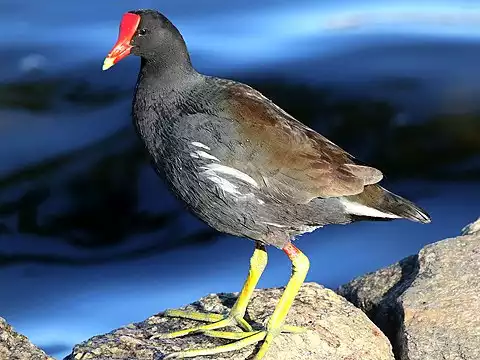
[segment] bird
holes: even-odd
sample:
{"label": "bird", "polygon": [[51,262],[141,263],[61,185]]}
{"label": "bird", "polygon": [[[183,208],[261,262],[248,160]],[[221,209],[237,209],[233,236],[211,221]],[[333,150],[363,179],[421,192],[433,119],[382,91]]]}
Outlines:
{"label": "bird", "polygon": [[[425,211],[408,200],[385,189],[379,183],[384,176],[380,170],[361,163],[336,144],[293,117],[261,93],[246,84],[200,73],[193,66],[185,40],[176,26],[163,13],[150,9],[126,11],[120,22],[117,42],[104,60],[103,71],[131,54],[140,57],[141,61],[132,104],[133,125],[157,173],[193,214],[219,232],[253,240],[254,246],[247,278],[234,305],[226,315],[166,309],[164,316],[192,319],[207,323],[170,333],[156,334],[153,338],[171,338],[201,333],[209,336],[235,340],[225,345],[202,349],[189,349],[168,354],[165,359],[185,358],[229,352],[254,344],[261,344],[254,356],[255,360],[263,359],[275,337],[284,332],[303,331],[284,322],[309,269],[310,259],[292,243],[297,237],[329,224],[347,224],[362,220],[383,220],[406,219],[422,223],[430,223],[430,217]],[[255,329],[244,319],[249,301],[267,263],[267,246],[283,250],[293,264],[291,276],[271,316],[263,329]],[[239,326],[242,332],[219,331],[226,326]]]}

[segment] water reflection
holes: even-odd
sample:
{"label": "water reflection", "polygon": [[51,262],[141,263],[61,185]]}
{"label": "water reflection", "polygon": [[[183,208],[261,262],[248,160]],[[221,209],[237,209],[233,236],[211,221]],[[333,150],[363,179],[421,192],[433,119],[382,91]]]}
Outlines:
{"label": "water reflection", "polygon": [[[138,64],[137,58],[121,62],[115,72],[100,73],[102,59],[116,37],[118,19],[127,7],[124,3],[77,4],[55,1],[47,5],[24,1],[18,6],[0,5],[9,15],[1,24],[14,32],[16,37],[2,37],[0,88],[0,283],[7,292],[0,297],[0,315],[55,355],[65,354],[75,342],[149,315],[164,308],[188,302],[211,291],[238,291],[246,269],[251,243],[218,235],[188,214],[157,179],[130,124],[130,100]],[[312,270],[308,278],[334,287],[358,274],[383,266],[415,251],[428,242],[459,233],[461,227],[478,216],[480,169],[479,44],[471,30],[477,23],[443,23],[419,20],[402,23],[399,16],[387,23],[382,14],[407,14],[414,10],[434,16],[454,9],[474,15],[479,6],[474,2],[453,2],[410,8],[402,2],[349,2],[276,1],[231,3],[216,1],[205,3],[183,1],[163,4],[185,34],[197,68],[208,73],[233,77],[259,89],[293,115],[317,129],[363,161],[383,169],[388,185],[431,211],[434,222],[427,227],[405,222],[378,224],[367,223],[323,229],[301,240],[300,245],[312,259]],[[288,277],[288,262],[273,250],[271,265],[260,286],[281,286]],[[130,7],[154,6],[154,2],[145,0]]]}

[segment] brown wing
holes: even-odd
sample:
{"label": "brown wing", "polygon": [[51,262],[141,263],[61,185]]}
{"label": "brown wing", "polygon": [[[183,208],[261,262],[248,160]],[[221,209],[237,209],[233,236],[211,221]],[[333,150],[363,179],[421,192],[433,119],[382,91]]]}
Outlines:
{"label": "brown wing", "polygon": [[249,152],[246,159],[242,159],[242,164],[235,164],[247,171],[250,176],[260,180],[270,192],[296,203],[306,203],[315,198],[320,197],[324,198],[360,194],[365,186],[379,182],[382,178],[382,173],[374,168],[355,164],[351,155],[324,137],[295,119],[257,91],[245,85],[231,82],[227,88],[228,97],[225,109],[229,114],[228,118],[237,120],[240,134],[243,139],[247,139]]}

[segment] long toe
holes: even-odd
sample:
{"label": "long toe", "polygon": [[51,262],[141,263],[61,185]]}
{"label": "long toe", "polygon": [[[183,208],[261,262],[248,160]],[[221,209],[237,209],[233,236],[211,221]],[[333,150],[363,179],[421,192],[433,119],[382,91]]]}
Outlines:
{"label": "long toe", "polygon": [[307,329],[309,328],[296,326],[290,325],[284,325],[281,332],[284,333],[303,333],[309,330]]}
{"label": "long toe", "polygon": [[210,348],[188,350],[169,354],[163,359],[174,359],[189,358],[199,356],[205,356],[239,350],[247,346],[263,341],[263,342],[260,348],[253,358],[253,360],[259,360],[263,359],[274,340],[281,332],[298,332],[305,331],[306,329],[290,326],[285,326],[281,331],[275,330],[271,331],[265,330],[250,332],[229,332],[210,330],[201,331],[202,334],[211,337],[233,340],[237,340],[229,344]]}
{"label": "long toe", "polygon": [[215,338],[219,338],[231,340],[240,340],[251,336],[256,334],[261,331],[245,332],[238,332],[210,330],[202,330],[204,331],[200,331],[197,333],[210,337]]}
{"label": "long toe", "polygon": [[167,317],[176,317],[208,322],[210,323],[208,324],[201,325],[186,329],[168,333],[162,333],[153,335],[150,339],[171,338],[181,337],[193,333],[209,331],[231,326],[238,326],[245,331],[249,332],[253,332],[253,329],[244,318],[233,313],[226,316],[218,314],[214,314],[186,311],[173,310],[165,313]]}
{"label": "long toe", "polygon": [[245,347],[250,345],[255,344],[263,340],[267,335],[266,331],[260,331],[250,336],[247,337],[229,344],[210,348],[190,350],[182,351],[169,354],[162,359],[167,360],[187,358],[190,358],[200,356],[206,356],[233,351],[239,350]]}
{"label": "long toe", "polygon": [[164,311],[162,315],[166,317],[172,317],[181,318],[199,321],[211,323],[221,321],[226,317],[224,315],[215,313],[206,313],[197,311],[183,310],[169,309]]}
{"label": "long toe", "polygon": [[[265,330],[249,331],[242,331],[244,332],[236,331],[228,331],[206,330],[200,330],[194,333],[197,334],[201,334],[209,337],[226,339],[233,340],[239,340],[248,337]],[[309,330],[307,328],[289,325],[283,325],[281,332],[284,333],[303,333]]]}

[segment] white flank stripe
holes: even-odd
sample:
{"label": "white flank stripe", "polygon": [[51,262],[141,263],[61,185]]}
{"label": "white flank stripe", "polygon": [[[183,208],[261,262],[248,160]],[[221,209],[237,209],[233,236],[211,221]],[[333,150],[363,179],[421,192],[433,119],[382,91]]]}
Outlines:
{"label": "white flank stripe", "polygon": [[280,228],[285,228],[286,226],[279,224],[271,222],[264,222],[264,224]]}
{"label": "white flank stripe", "polygon": [[401,217],[390,213],[386,213],[381,211],[361,204],[348,200],[344,198],[339,198],[340,203],[344,206],[345,211],[350,214],[364,216],[384,218],[399,218]]}
{"label": "white flank stripe", "polygon": [[221,190],[222,190],[229,193],[237,195],[241,193],[238,191],[236,186],[229,181],[225,179],[220,177],[214,173],[208,173],[207,178],[219,186]]}
{"label": "white flank stripe", "polygon": [[194,158],[199,158],[199,155],[197,153],[193,152],[192,153],[191,151],[190,156]]}
{"label": "white flank stripe", "polygon": [[217,164],[213,163],[215,164],[211,164],[201,167],[204,169],[208,171],[212,171],[216,173],[221,173],[235,177],[239,179],[256,187],[258,187],[258,184],[253,178],[246,174],[236,169],[226,166],[219,164]]}
{"label": "white flank stripe", "polygon": [[202,143],[198,142],[191,142],[192,145],[198,147],[208,150],[211,150],[210,147],[209,147],[206,145]]}
{"label": "white flank stripe", "polygon": [[219,159],[212,155],[205,152],[206,151],[197,150],[196,153],[197,154],[201,157],[208,159],[215,160],[215,161],[219,161]]}

